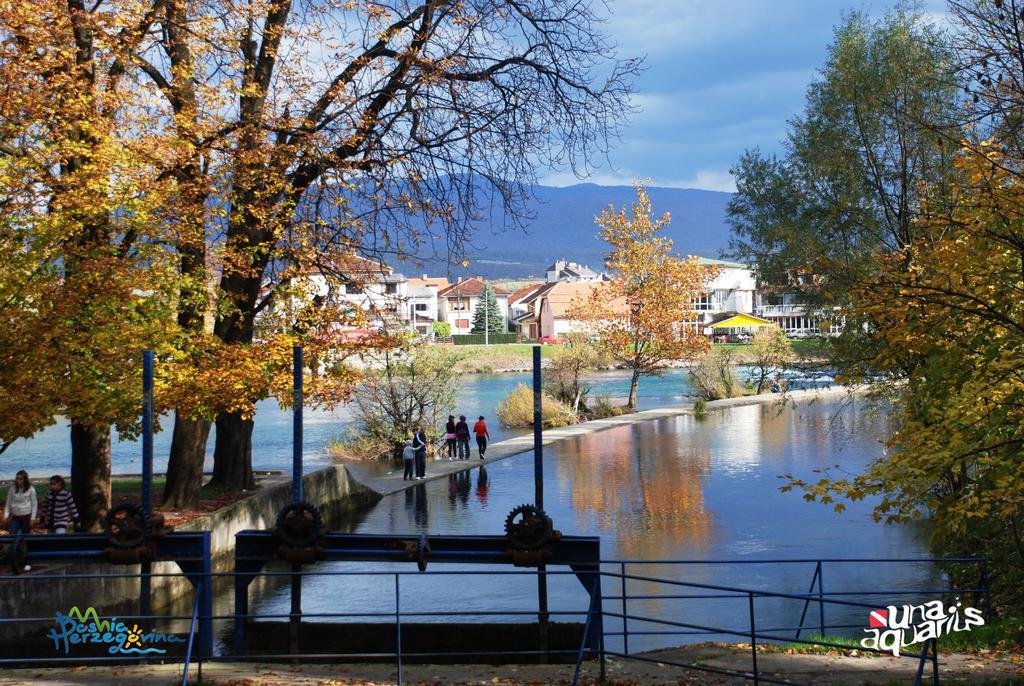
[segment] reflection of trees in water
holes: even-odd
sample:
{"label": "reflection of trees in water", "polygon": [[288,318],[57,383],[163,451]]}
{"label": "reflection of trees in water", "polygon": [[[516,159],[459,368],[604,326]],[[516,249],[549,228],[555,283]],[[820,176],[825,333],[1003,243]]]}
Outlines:
{"label": "reflection of trees in water", "polygon": [[708,546],[712,528],[711,515],[705,509],[703,485],[710,468],[711,452],[707,437],[700,432],[683,440],[677,428],[666,422],[656,422],[642,426],[604,431],[586,435],[560,449],[560,457],[556,463],[560,479],[572,484],[571,501],[582,531],[593,525],[615,536],[618,556],[653,559],[674,555],[680,546],[702,549]]}

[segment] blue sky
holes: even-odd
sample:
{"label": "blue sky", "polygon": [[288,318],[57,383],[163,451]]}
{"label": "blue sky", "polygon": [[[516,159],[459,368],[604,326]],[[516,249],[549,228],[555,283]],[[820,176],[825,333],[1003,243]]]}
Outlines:
{"label": "blue sky", "polygon": [[[892,0],[611,0],[608,32],[619,45],[622,56],[646,55],[646,70],[639,78],[633,103],[639,108],[611,153],[609,162],[585,180],[603,185],[628,184],[641,177],[655,185],[731,191],[735,189],[728,170],[746,148],[759,147],[766,152],[779,151],[788,119],[802,111],[806,89],[825,59],[834,28],[845,12],[856,8],[880,17],[897,3]],[[552,172],[542,177],[543,184],[562,186],[581,182],[571,174]],[[944,9],[943,0],[926,0],[921,10],[942,22]]]}

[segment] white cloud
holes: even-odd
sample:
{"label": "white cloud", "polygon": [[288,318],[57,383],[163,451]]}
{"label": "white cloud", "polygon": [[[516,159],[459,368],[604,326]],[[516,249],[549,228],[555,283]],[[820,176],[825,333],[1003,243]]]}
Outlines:
{"label": "white cloud", "polygon": [[734,179],[728,171],[703,169],[698,171],[691,177],[684,180],[655,177],[638,174],[618,174],[598,173],[581,180],[568,172],[558,172],[550,174],[540,179],[540,183],[545,186],[564,187],[584,183],[590,183],[602,186],[628,186],[638,181],[652,187],[697,189],[713,191],[732,192],[736,190]]}
{"label": "white cloud", "polygon": [[735,181],[732,175],[727,171],[703,169],[698,171],[692,178],[683,181],[676,184],[672,184],[673,187],[692,188],[715,191],[732,192],[736,191]]}
{"label": "white cloud", "polygon": [[661,0],[618,0],[611,5],[610,32],[623,50],[630,53],[636,52],[651,55],[665,51],[677,52],[714,44],[748,33],[762,23],[763,15],[772,11],[769,3],[753,0],[735,0],[731,2],[707,2],[703,0],[676,0],[672,3]]}

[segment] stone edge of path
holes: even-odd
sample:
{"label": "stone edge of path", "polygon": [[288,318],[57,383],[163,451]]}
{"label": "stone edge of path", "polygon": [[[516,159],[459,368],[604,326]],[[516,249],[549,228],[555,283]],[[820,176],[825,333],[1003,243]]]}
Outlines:
{"label": "stone edge of path", "polygon": [[[426,479],[415,481],[402,480],[401,470],[397,469],[383,476],[363,477],[348,470],[353,479],[382,496],[392,495],[424,483],[511,457],[531,452],[533,448],[533,435],[529,434],[493,443],[487,449],[487,457],[482,460],[471,453],[471,459],[450,461],[443,459],[429,460]],[[692,413],[693,403],[682,403],[618,416],[592,420],[568,426],[545,430],[542,435],[543,445],[547,446],[572,438],[609,429]],[[762,394],[706,402],[707,411],[714,411],[752,405],[775,403],[797,403],[841,396],[850,397],[868,392],[867,386],[854,387],[836,385],[825,388],[797,390],[782,394]]]}

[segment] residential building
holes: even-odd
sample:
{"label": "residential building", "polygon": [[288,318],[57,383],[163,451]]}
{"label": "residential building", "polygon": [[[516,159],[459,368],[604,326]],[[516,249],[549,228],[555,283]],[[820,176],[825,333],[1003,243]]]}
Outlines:
{"label": "residential building", "polygon": [[693,309],[701,315],[701,324],[707,324],[723,313],[749,314],[753,312],[757,287],[753,271],[745,265],[739,263],[705,258],[699,258],[702,265],[717,269],[718,273],[709,283],[706,291],[695,300]]}
{"label": "residential building", "polygon": [[[441,320],[450,323],[453,336],[471,333],[474,317],[485,283],[481,276],[465,279],[460,277],[458,282],[438,291],[438,300]],[[502,320],[502,330],[507,332],[509,311],[508,302],[511,291],[492,286],[495,295]]]}
{"label": "residential building", "polygon": [[[602,282],[588,282],[582,283],[559,282],[546,284],[522,300],[527,308],[527,313],[517,316],[516,320],[527,339],[534,340],[545,337],[562,337],[574,331],[586,331],[585,323],[570,317],[570,311],[574,304],[586,302],[592,295],[594,289],[605,287]],[[625,301],[621,300],[621,306],[625,307]]]}
{"label": "residential building", "polygon": [[331,298],[338,303],[348,303],[369,313],[370,325],[375,328],[405,326],[410,322],[404,305],[408,296],[408,284],[405,276],[383,263],[351,253],[334,258],[329,265],[305,275],[312,287],[311,297]]}
{"label": "residential building", "polygon": [[422,335],[433,336],[433,323],[441,320],[440,314],[438,293],[450,285],[448,279],[443,277],[429,277],[424,274],[421,278],[408,278],[406,308],[409,324],[413,331]]}
{"label": "residential building", "polygon": [[606,274],[594,272],[588,266],[560,259],[546,269],[546,283],[560,282],[583,283],[606,281],[610,279]]}
{"label": "residential building", "polygon": [[800,337],[821,335],[823,327],[821,319],[803,299],[801,294],[792,290],[784,290],[772,293],[772,289],[765,288],[759,293],[758,304],[754,312],[759,316],[771,321],[782,329],[789,337]]}
{"label": "residential building", "polygon": [[530,332],[529,323],[519,327],[518,319],[531,311],[531,305],[540,291],[549,288],[551,284],[542,282],[528,285],[513,292],[509,297],[509,320],[513,329],[518,328],[527,338],[536,339],[538,334]]}

